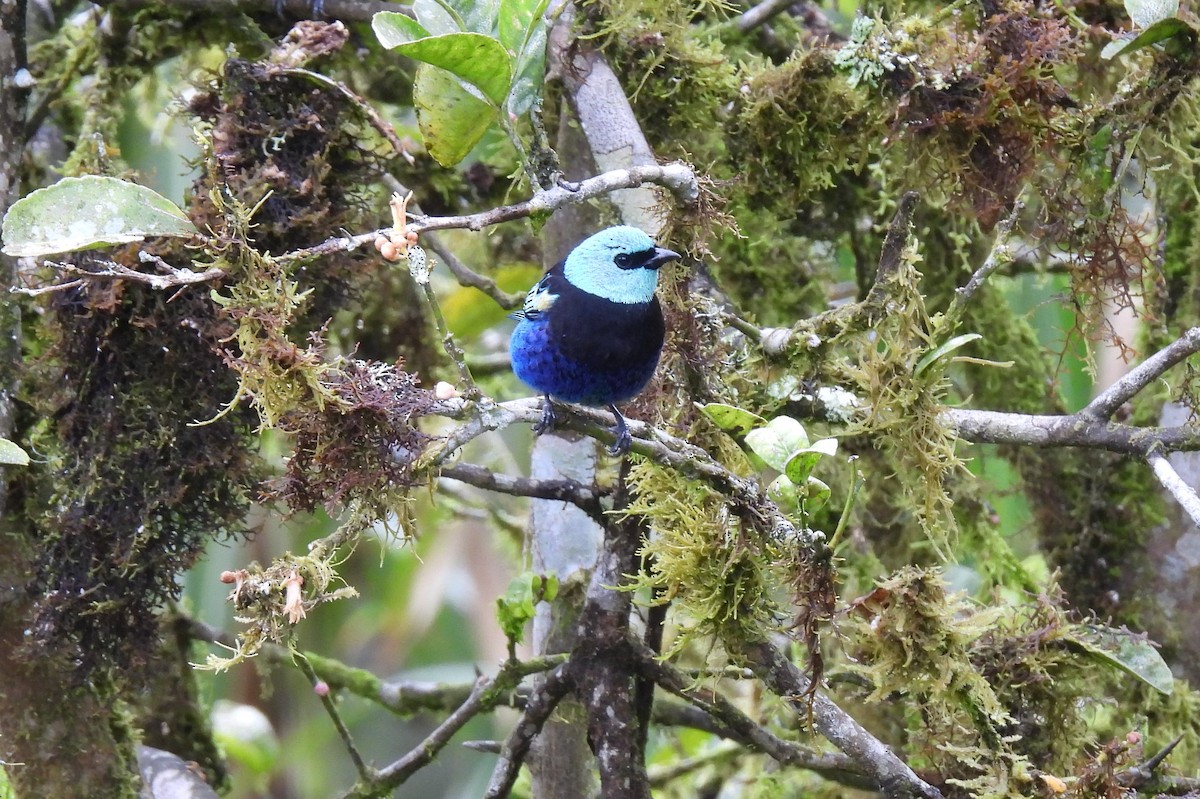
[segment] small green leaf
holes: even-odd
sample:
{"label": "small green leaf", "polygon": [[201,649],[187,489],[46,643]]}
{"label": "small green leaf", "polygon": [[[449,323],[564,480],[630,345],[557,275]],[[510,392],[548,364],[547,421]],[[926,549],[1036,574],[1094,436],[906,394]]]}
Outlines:
{"label": "small green leaf", "polygon": [[1118,37],[1104,47],[1101,52],[1101,58],[1106,60],[1142,49],[1158,43],[1186,33],[1194,36],[1194,29],[1184,20],[1176,18],[1167,18],[1154,23],[1133,38],[1123,37]]}
{"label": "small green leaf", "polygon": [[3,221],[3,252],[11,256],[39,256],[143,240],[148,237],[188,237],[198,233],[193,224],[174,203],[148,188],[112,177],[86,176],[65,178],[51,186],[34,191],[11,206]]}
{"label": "small green leaf", "polygon": [[518,116],[525,114],[539,99],[545,76],[545,55],[548,28],[539,18],[535,23],[530,36],[521,50],[516,62],[513,84],[508,101],[508,108],[511,113]]}
{"label": "small green leaf", "polygon": [[781,510],[785,514],[794,516],[800,512],[800,496],[798,488],[786,475],[781,474],[770,483],[767,488],[767,495]]}
{"label": "small green leaf", "polygon": [[708,403],[703,405],[696,403],[697,408],[721,429],[734,435],[743,435],[755,428],[767,425],[767,421],[758,415],[744,409],[735,406],[722,403]]}
{"label": "small green leaf", "polygon": [[970,333],[953,337],[925,355],[918,362],[914,371],[914,376],[919,376],[931,365],[955,350],[969,343],[982,338],[982,334]]}
{"label": "small green leaf", "polygon": [[418,117],[418,123],[427,148],[435,160],[444,167],[451,167],[460,162],[482,138],[496,118],[496,109],[468,93],[451,74],[439,68],[424,64],[418,68],[415,79],[413,95]]}
{"label": "small green leaf", "polygon": [[29,464],[30,460],[27,452],[17,444],[5,438],[0,438],[0,465],[15,465],[24,466]]}
{"label": "small green leaf", "polygon": [[1171,671],[1157,650],[1145,637],[1137,635],[1127,630],[1111,628],[1092,624],[1082,624],[1070,626],[1066,632],[1065,641],[1076,645],[1097,660],[1117,667],[1138,678],[1165,695],[1173,693],[1173,677]]}
{"label": "small green leaf", "polygon": [[798,485],[807,480],[820,458],[827,455],[831,456],[836,454],[839,442],[834,438],[826,438],[814,442],[810,446],[795,453],[786,462],[784,471],[788,478]]}
{"label": "small green leaf", "polygon": [[536,605],[542,601],[552,601],[557,594],[559,585],[557,577],[552,575],[548,576],[526,572],[513,578],[502,597],[497,598],[497,618],[502,630],[510,642],[514,644],[520,643],[523,638],[526,625],[532,620],[536,612]]}
{"label": "small green leaf", "polygon": [[512,84],[512,59],[499,41],[483,33],[465,32],[431,35],[417,22],[404,15],[393,12],[379,12],[373,17],[372,26],[380,42],[386,47],[414,59],[446,70],[478,90],[496,107],[504,103]]}
{"label": "small green leaf", "polygon": [[802,424],[791,417],[780,416],[773,419],[765,426],[750,431],[744,439],[749,449],[770,467],[780,472],[784,471],[788,460],[794,453],[809,446],[809,440]]}
{"label": "small green leaf", "polygon": [[819,509],[827,503],[831,495],[831,489],[825,482],[813,477],[808,477],[805,482],[803,491],[804,495],[804,506],[806,511],[811,512]]}
{"label": "small green leaf", "polygon": [[[421,35],[438,35],[466,31],[462,20],[452,8],[436,0],[415,0],[412,7],[417,20],[427,32]],[[395,12],[379,12],[391,14]]]}
{"label": "small green leaf", "polygon": [[536,29],[545,27],[542,17],[550,0],[499,0],[498,29],[500,43],[512,54],[519,54]]}
{"label": "small green leaf", "polygon": [[269,719],[255,707],[226,700],[218,700],[213,704],[211,720],[215,739],[227,756],[248,769],[251,773],[262,776],[273,771],[279,758],[280,746],[274,730]]}
{"label": "small green leaf", "polygon": [[1160,21],[1176,17],[1179,10],[1179,0],[1125,0],[1124,4],[1127,12],[1137,28],[1145,29]]}

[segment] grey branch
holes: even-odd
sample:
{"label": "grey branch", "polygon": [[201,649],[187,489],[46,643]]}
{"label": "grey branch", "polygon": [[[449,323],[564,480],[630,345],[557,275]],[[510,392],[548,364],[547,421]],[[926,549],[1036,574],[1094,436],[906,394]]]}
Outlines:
{"label": "grey branch", "polygon": [[1194,524],[1200,527],[1200,499],[1193,488],[1184,481],[1166,458],[1160,454],[1155,453],[1148,456],[1147,460],[1159,482],[1171,493],[1188,514]]}
{"label": "grey branch", "polygon": [[719,693],[705,690],[693,678],[660,659],[647,647],[637,644],[634,652],[639,658],[641,669],[661,687],[685,700],[714,722],[716,733],[735,741],[750,749],[764,753],[783,765],[811,770],[837,782],[859,788],[870,789],[876,787],[872,780],[864,776],[864,769],[855,761],[844,755],[819,753],[780,738],[754,721]]}
{"label": "grey branch", "polygon": [[[609,171],[569,186],[560,185],[537,193],[529,199],[515,204],[469,215],[438,217],[419,216],[407,225],[407,230],[418,234],[430,231],[449,229],[466,229],[477,231],[489,226],[552,211],[562,207],[580,204],[617,190],[638,187],[648,183],[660,185],[672,191],[683,204],[693,204],[699,196],[699,185],[693,169],[682,162]],[[277,259],[282,262],[316,257],[328,253],[350,251],[374,242],[378,236],[388,236],[392,231],[391,227],[353,236],[333,238],[314,246],[282,255]]]}
{"label": "grey branch", "polygon": [[142,252],[142,262],[155,264],[164,274],[154,274],[135,270],[111,261],[101,261],[99,269],[83,269],[71,263],[46,261],[46,264],[60,272],[76,276],[73,280],[41,288],[14,288],[10,291],[32,296],[69,289],[81,285],[83,281],[119,279],[142,283],[158,290],[180,287],[224,279],[226,275],[224,270],[214,267],[201,272],[172,267],[160,258]]}
{"label": "grey branch", "polygon": [[872,735],[848,714],[820,692],[810,693],[811,682],[780,650],[767,641],[748,644],[742,649],[751,666],[770,690],[790,703],[801,714],[808,713],[810,696],[813,723],[818,731],[853,761],[856,767],[872,778],[885,796],[894,798],[923,797],[927,799],[942,799],[941,792],[921,779],[883,743]]}
{"label": "grey branch", "polygon": [[1190,329],[1175,341],[1144,361],[1095,398],[1081,413],[1098,418],[1107,419],[1125,402],[1133,397],[1170,368],[1200,350],[1200,327]]}
{"label": "grey branch", "polygon": [[1180,451],[1200,449],[1200,428],[1189,426],[1159,427],[1138,427],[1107,421],[1082,412],[1069,415],[1036,415],[955,408],[948,408],[943,411],[943,419],[961,438],[977,443],[995,443],[1020,445],[1082,447],[1144,457],[1155,451]]}
{"label": "grey branch", "polygon": [[484,797],[488,799],[500,799],[509,795],[519,773],[520,767],[527,757],[531,744],[544,725],[559,702],[572,687],[567,675],[566,664],[562,664],[547,675],[545,680],[528,698],[523,714],[500,749],[500,754]]}
{"label": "grey branch", "polygon": [[573,480],[539,480],[512,476],[492,471],[476,464],[457,463],[443,467],[440,471],[441,477],[460,481],[483,489],[511,495],[569,502],[586,511],[600,522],[604,519],[600,505],[598,491]]}
{"label": "grey branch", "polygon": [[765,0],[747,10],[736,18],[736,26],[739,31],[745,33],[765,23],[792,4],[795,0]]}

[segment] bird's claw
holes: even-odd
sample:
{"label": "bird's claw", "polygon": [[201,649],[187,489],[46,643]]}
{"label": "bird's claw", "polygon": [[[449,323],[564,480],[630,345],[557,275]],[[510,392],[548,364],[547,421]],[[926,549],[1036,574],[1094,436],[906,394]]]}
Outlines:
{"label": "bird's claw", "polygon": [[615,442],[607,448],[607,452],[611,455],[618,456],[626,454],[630,449],[632,445],[632,437],[627,428],[623,425],[619,425],[609,429],[615,436]]}
{"label": "bird's claw", "polygon": [[609,404],[609,408],[614,415],[615,425],[609,430],[615,435],[615,440],[612,445],[607,448],[609,454],[615,456],[623,455],[629,451],[632,444],[632,438],[625,420],[615,404]]}
{"label": "bird's claw", "polygon": [[549,398],[544,396],[542,404],[542,413],[541,418],[538,423],[534,425],[533,429],[534,435],[540,435],[544,433],[552,431],[555,427],[557,421],[552,404]]}

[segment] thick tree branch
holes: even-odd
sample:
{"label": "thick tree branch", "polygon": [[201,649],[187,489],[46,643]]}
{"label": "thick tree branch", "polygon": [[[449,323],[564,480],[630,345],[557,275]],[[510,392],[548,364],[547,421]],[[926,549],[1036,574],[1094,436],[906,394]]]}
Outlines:
{"label": "thick tree branch", "polygon": [[1107,421],[1082,412],[1070,415],[1035,415],[956,408],[948,408],[943,411],[945,421],[961,438],[976,443],[994,443],[1039,446],[1083,447],[1145,457],[1152,451],[1179,451],[1200,449],[1200,428],[1189,426],[1163,427],[1138,427]]}
{"label": "thick tree branch", "polygon": [[1188,514],[1194,524],[1200,527],[1200,500],[1195,491],[1177,472],[1167,458],[1156,453],[1148,456],[1147,460],[1159,482],[1171,493]]}
{"label": "thick tree branch", "polygon": [[573,686],[567,672],[567,664],[562,664],[548,674],[540,686],[530,694],[521,717],[500,749],[500,755],[485,794],[485,799],[501,799],[509,795],[536,736],[541,730],[559,702]]}
{"label": "thick tree branch", "polygon": [[716,726],[714,732],[735,741],[752,750],[764,753],[783,765],[811,770],[837,782],[859,788],[872,789],[876,784],[864,775],[861,766],[845,755],[820,753],[779,738],[768,730],[755,722],[723,696],[715,692],[701,688],[693,678],[660,659],[653,651],[639,644],[635,649],[641,669],[661,687],[690,703]]}
{"label": "thick tree branch", "polygon": [[884,794],[895,799],[922,797],[929,799],[943,799],[940,791],[922,780],[884,744],[820,692],[812,693],[809,679],[779,650],[767,641],[746,644],[742,650],[749,659],[751,667],[767,687],[783,699],[788,700],[799,714],[806,717],[810,711],[816,729],[854,762],[856,766],[873,779]]}
{"label": "thick tree branch", "polygon": [[1189,330],[1169,345],[1148,358],[1117,381],[1093,400],[1080,412],[1101,419],[1107,419],[1125,402],[1129,400],[1173,366],[1200,350],[1200,326]]}

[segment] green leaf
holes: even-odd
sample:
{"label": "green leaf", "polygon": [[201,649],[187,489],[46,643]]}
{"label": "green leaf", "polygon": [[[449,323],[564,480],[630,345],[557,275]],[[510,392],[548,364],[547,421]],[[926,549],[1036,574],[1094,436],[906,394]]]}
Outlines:
{"label": "green leaf", "polygon": [[483,136],[496,118],[497,111],[494,107],[468,93],[451,74],[441,69],[423,64],[417,69],[413,93],[420,130],[430,153],[441,166],[450,167],[462,161]]}
{"label": "green leaf", "polygon": [[3,219],[3,252],[11,256],[38,256],[143,240],[148,237],[188,237],[198,233],[193,224],[174,203],[148,188],[112,177],[87,176],[66,178],[51,186],[37,190],[13,204]]}
{"label": "green leaf", "polygon": [[[412,6],[417,21],[429,32],[423,35],[439,35],[463,31],[467,30],[462,20],[453,9],[447,5],[436,0],[415,0]],[[395,12],[379,12],[390,14]]]}
{"label": "green leaf", "polygon": [[514,577],[502,597],[497,598],[497,618],[502,630],[510,642],[515,644],[520,643],[523,638],[526,625],[534,618],[536,605],[543,600],[552,601],[557,594],[559,585],[557,577],[552,575],[548,576],[526,572]]}
{"label": "green leaf", "polygon": [[1071,625],[1066,632],[1065,640],[1077,646],[1100,662],[1115,666],[1143,681],[1165,695],[1173,693],[1173,677],[1171,671],[1155,647],[1143,636],[1137,635],[1127,630],[1111,628],[1092,624]]}
{"label": "green leaf", "polygon": [[217,700],[213,705],[211,720],[215,739],[227,756],[257,775],[266,775],[273,771],[279,759],[280,749],[277,737],[269,719],[255,707],[226,700]]}
{"label": "green leaf", "polygon": [[914,376],[919,376],[931,365],[940,360],[950,353],[969,343],[982,338],[982,334],[970,333],[957,336],[952,338],[928,353],[919,360],[914,371]]}
{"label": "green leaf", "polygon": [[1101,58],[1106,60],[1142,49],[1185,33],[1194,36],[1195,31],[1186,21],[1176,18],[1168,18],[1156,22],[1131,39],[1127,37],[1120,37],[1107,44],[1101,51]]}
{"label": "green leaf", "polygon": [[529,38],[521,50],[516,62],[515,75],[508,99],[508,109],[510,113],[519,116],[527,113],[540,97],[545,75],[545,55],[548,28],[539,18],[535,22]]}
{"label": "green leaf", "polygon": [[800,495],[798,487],[785,475],[781,474],[770,483],[767,488],[767,495],[780,509],[784,514],[796,516],[800,511]]}
{"label": "green leaf", "polygon": [[5,438],[0,438],[0,465],[17,465],[24,466],[29,464],[30,460],[27,452],[17,444]]}
{"label": "green leaf", "polygon": [[803,491],[804,495],[804,506],[807,511],[811,512],[819,509],[827,503],[831,495],[831,489],[825,482],[813,477],[808,477],[805,482]]}
{"label": "green leaf", "polygon": [[788,460],[795,452],[809,447],[809,440],[802,424],[791,417],[781,416],[773,419],[766,426],[751,430],[746,436],[745,441],[750,450],[770,467],[780,472],[784,471]]}
{"label": "green leaf", "polygon": [[1137,28],[1147,28],[1160,21],[1176,17],[1179,10],[1179,0],[1125,0],[1125,8]]}
{"label": "green leaf", "polygon": [[697,408],[721,429],[735,435],[744,435],[753,429],[767,424],[766,420],[756,414],[738,407],[722,403],[708,403],[703,405],[696,403]]}
{"label": "green leaf", "polygon": [[512,60],[499,41],[481,33],[463,32],[432,35],[416,21],[396,12],[379,12],[373,17],[372,26],[380,42],[386,47],[414,59],[446,70],[478,90],[496,107],[504,103],[512,84]]}
{"label": "green leaf", "polygon": [[513,55],[520,54],[536,27],[545,28],[542,18],[549,0],[499,0],[498,29],[500,43]]}
{"label": "green leaf", "polygon": [[784,471],[788,478],[798,485],[806,481],[820,458],[826,455],[832,456],[836,454],[839,442],[834,438],[827,438],[816,441],[810,446],[795,453],[786,462]]}

